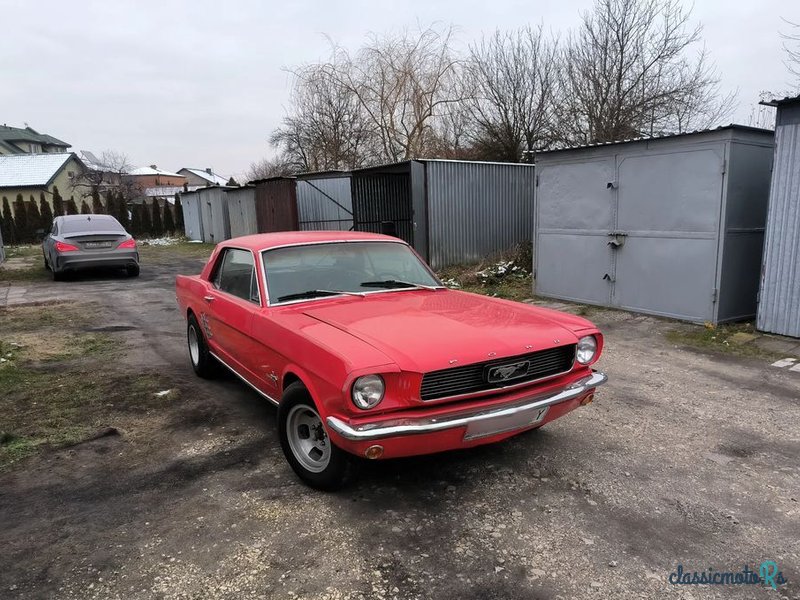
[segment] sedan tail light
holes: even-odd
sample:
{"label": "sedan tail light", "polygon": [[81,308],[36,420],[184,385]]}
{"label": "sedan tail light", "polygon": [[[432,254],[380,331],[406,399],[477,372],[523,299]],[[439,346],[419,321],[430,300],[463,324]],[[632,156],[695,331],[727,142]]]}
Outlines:
{"label": "sedan tail light", "polygon": [[77,251],[80,249],[76,246],[63,242],[57,241],[55,245],[55,250],[60,253],[65,252]]}
{"label": "sedan tail light", "polygon": [[136,247],[136,243],[135,239],[131,238],[122,242],[118,247],[118,249],[135,249]]}

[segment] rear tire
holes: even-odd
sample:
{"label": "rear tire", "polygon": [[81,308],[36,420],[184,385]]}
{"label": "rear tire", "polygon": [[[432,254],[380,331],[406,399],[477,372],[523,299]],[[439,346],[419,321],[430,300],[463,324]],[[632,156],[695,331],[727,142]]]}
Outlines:
{"label": "rear tire", "polygon": [[50,270],[50,268],[46,255],[43,254],[43,261],[44,267],[46,270]]}
{"label": "rear tire", "polygon": [[50,268],[51,272],[53,281],[64,281],[65,277],[65,273],[62,271],[58,271],[54,268]]}
{"label": "rear tire", "polygon": [[138,277],[140,273],[140,269],[139,265],[131,265],[126,268],[127,273],[129,277]]}
{"label": "rear tire", "polygon": [[190,359],[194,372],[200,377],[207,379],[214,378],[218,373],[218,364],[214,358],[210,353],[202,331],[197,320],[193,314],[188,317],[187,330],[187,341],[189,349]]}
{"label": "rear tire", "polygon": [[286,388],[278,408],[278,427],[280,443],[285,456],[291,467],[300,479],[313,488],[325,491],[333,491],[339,489],[354,478],[356,471],[355,457],[335,446],[331,441],[317,409],[308,391],[299,381]]}

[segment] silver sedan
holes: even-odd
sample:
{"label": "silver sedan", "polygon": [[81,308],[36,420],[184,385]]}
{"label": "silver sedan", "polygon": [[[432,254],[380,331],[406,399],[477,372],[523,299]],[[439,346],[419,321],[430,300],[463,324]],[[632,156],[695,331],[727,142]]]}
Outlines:
{"label": "silver sedan", "polygon": [[55,218],[51,230],[44,239],[42,244],[45,268],[51,270],[54,280],[61,280],[65,273],[85,269],[101,267],[125,269],[130,276],[138,276],[140,271],[139,264],[139,254],[135,240],[113,216],[100,214],[59,216]]}

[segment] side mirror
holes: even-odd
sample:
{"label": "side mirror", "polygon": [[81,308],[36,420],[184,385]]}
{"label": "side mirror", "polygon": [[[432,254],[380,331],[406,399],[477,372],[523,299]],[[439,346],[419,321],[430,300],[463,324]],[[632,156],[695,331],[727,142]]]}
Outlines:
{"label": "side mirror", "polygon": [[43,241],[47,234],[45,230],[43,229],[37,229],[35,232],[36,239],[39,241]]}

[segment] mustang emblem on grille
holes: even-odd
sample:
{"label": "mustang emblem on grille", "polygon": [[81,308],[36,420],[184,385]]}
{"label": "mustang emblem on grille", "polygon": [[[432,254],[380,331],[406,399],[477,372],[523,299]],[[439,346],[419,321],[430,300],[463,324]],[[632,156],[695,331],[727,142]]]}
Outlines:
{"label": "mustang emblem on grille", "polygon": [[527,374],[529,365],[529,361],[521,361],[516,363],[505,365],[501,365],[489,367],[486,371],[486,380],[490,383],[494,383],[503,382],[521,377]]}

